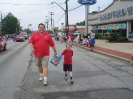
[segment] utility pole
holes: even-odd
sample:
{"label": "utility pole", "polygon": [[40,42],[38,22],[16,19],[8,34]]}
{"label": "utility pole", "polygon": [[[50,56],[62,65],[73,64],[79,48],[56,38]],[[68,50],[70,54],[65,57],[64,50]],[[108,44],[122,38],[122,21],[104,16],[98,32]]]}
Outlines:
{"label": "utility pole", "polygon": [[68,1],[70,0],[66,0],[65,2],[66,6],[66,10],[60,6],[61,5],[56,2],[51,2],[51,4],[55,3],[56,4],[65,12],[65,23],[66,35],[67,35],[69,31],[68,20]]}
{"label": "utility pole", "polygon": [[88,24],[88,17],[89,9],[89,5],[85,5],[85,35],[86,37],[89,31]]}
{"label": "utility pole", "polygon": [[52,15],[55,15],[53,13],[55,12],[49,12],[51,16],[51,31],[52,29]]}
{"label": "utility pole", "polygon": [[48,23],[50,22],[47,21],[45,22],[46,26],[45,25],[47,32],[48,30]]}
{"label": "utility pole", "polygon": [[65,4],[66,2],[66,4],[65,17],[66,15],[65,19],[66,17],[66,23],[65,21],[66,25],[65,23],[66,30],[66,34],[68,34],[69,30],[68,21],[68,0],[66,0]]}

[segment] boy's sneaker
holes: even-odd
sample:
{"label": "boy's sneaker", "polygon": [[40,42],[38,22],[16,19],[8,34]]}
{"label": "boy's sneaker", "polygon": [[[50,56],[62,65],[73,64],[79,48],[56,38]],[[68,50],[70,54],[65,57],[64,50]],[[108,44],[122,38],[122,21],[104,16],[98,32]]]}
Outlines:
{"label": "boy's sneaker", "polygon": [[74,82],[73,79],[70,79],[71,84],[75,83]]}
{"label": "boy's sneaker", "polygon": [[48,81],[44,80],[43,81],[44,86],[47,86],[47,82]]}
{"label": "boy's sneaker", "polygon": [[67,76],[65,76],[64,79],[67,80]]}
{"label": "boy's sneaker", "polygon": [[39,81],[42,81],[43,79],[43,75],[40,75]]}

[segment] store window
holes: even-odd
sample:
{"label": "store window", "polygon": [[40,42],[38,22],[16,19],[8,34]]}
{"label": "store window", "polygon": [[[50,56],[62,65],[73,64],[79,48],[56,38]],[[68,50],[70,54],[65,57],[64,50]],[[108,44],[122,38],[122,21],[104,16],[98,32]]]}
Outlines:
{"label": "store window", "polygon": [[116,23],[106,24],[94,26],[93,27],[94,30],[97,30],[97,33],[99,33],[103,35],[104,36],[108,36],[112,33],[117,33],[123,37],[126,37],[126,31],[127,25],[126,27],[126,22],[122,22],[120,23]]}

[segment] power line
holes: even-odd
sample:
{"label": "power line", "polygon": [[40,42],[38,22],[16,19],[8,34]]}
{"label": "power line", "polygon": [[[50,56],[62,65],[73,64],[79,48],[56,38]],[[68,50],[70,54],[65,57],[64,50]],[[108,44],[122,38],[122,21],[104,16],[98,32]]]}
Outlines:
{"label": "power line", "polygon": [[65,13],[58,19],[59,20],[54,23],[57,23],[58,22],[62,19],[65,14]]}
{"label": "power line", "polygon": [[73,6],[72,10],[75,6],[76,7],[80,4],[75,4],[77,5]]}
{"label": "power line", "polygon": [[22,13],[16,13],[19,14],[27,14],[34,13],[42,11],[49,9],[56,7],[57,6],[52,6],[52,7],[40,10],[32,12]]}
{"label": "power line", "polygon": [[[79,6],[74,8],[68,11],[72,11],[77,9],[83,5],[81,5]],[[59,20],[54,23],[56,23],[60,21],[63,17],[65,14],[65,13],[58,19]]]}
{"label": "power line", "polygon": [[[32,5],[30,6],[35,5],[53,5],[51,4],[18,4],[6,3],[0,3],[0,5],[17,5],[15,6],[20,5]],[[65,3],[61,3],[59,4],[63,4]]]}
{"label": "power line", "polygon": [[68,11],[72,11],[77,9],[81,7],[82,6],[84,5],[80,5],[80,6],[74,8]]}

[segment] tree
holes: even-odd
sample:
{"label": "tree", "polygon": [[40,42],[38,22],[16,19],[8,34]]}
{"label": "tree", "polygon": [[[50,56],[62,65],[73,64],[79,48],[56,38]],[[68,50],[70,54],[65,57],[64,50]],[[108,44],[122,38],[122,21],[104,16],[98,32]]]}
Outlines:
{"label": "tree", "polygon": [[85,21],[80,22],[78,23],[77,21],[76,25],[79,26],[84,26],[85,25]]}
{"label": "tree", "polygon": [[17,24],[17,18],[13,16],[13,14],[12,13],[8,13],[8,15],[3,19],[2,20],[1,24],[2,22],[2,27],[1,31],[2,29],[2,34],[12,34],[16,33],[16,30],[20,31],[19,30],[19,24]]}
{"label": "tree", "polygon": [[29,34],[30,34],[34,31],[31,31],[31,30],[27,28],[28,29],[24,29],[23,31],[28,33]]}
{"label": "tree", "polygon": [[74,28],[74,32],[77,31],[77,28],[75,24]]}

